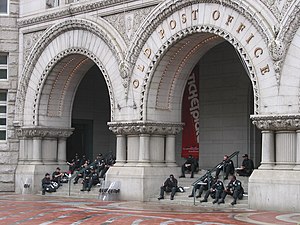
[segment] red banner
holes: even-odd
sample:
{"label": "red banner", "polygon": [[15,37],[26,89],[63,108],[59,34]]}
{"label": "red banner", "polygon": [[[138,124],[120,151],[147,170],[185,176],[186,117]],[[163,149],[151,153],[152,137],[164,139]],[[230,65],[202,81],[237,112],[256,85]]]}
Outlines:
{"label": "red banner", "polygon": [[200,115],[199,108],[199,76],[198,72],[199,70],[197,66],[196,66],[190,75],[188,79],[184,93],[183,99],[182,110],[182,121],[186,124],[183,128],[182,137],[182,151],[181,156],[186,158],[190,155],[197,159],[199,158],[199,119]]}

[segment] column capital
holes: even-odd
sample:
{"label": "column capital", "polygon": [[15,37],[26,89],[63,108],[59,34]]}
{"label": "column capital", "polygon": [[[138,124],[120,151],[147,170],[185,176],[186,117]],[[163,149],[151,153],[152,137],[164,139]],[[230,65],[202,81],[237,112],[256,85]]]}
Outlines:
{"label": "column capital", "polygon": [[283,131],[282,130],[288,131],[292,131],[299,130],[300,128],[300,114],[283,114],[279,115],[251,115],[250,117],[252,121],[253,124],[257,126],[258,129],[265,130]]}
{"label": "column capital", "polygon": [[17,136],[20,138],[22,137],[31,138],[40,138],[44,137],[57,138],[57,137],[62,138],[66,138],[70,136],[73,132],[74,128],[62,128],[44,127],[21,127],[16,129]]}
{"label": "column capital", "polygon": [[151,122],[138,121],[134,122],[109,122],[108,124],[109,128],[113,133],[118,134],[132,135],[134,134],[138,135],[143,134],[154,134],[163,135],[174,134],[174,135],[180,132],[181,131],[184,124],[182,123],[167,123]]}

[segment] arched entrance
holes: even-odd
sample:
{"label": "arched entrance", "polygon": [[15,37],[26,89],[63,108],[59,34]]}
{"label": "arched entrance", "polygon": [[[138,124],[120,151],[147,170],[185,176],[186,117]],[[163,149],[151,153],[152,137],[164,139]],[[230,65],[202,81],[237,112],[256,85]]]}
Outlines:
{"label": "arched entrance", "polygon": [[[177,142],[183,141],[183,145],[180,143],[177,144],[176,159],[177,164],[181,165],[189,154],[197,154],[192,147],[189,151],[187,147],[196,142],[192,141],[198,137],[199,149],[199,164],[201,169],[208,169],[212,168],[222,160],[224,154],[230,154],[236,151],[241,151],[238,160],[240,164],[242,160],[242,154],[248,153],[255,162],[255,166],[259,166],[261,159],[259,146],[261,145],[260,134],[257,128],[253,125],[249,119],[253,112],[253,91],[251,83],[247,73],[237,53],[230,43],[225,40],[208,50],[201,58],[192,72],[186,84],[182,105],[182,117],[184,124],[182,134],[177,135]],[[198,82],[196,89],[190,85],[195,84],[194,79]],[[195,113],[197,105],[199,109],[199,113]],[[199,105],[196,101],[195,98],[199,98]],[[235,164],[238,162],[233,160]],[[194,130],[194,133],[189,132]]]}
{"label": "arched entrance", "polygon": [[[243,103],[248,108],[243,115],[245,120],[244,129],[251,133],[249,113],[258,114],[267,109],[261,106],[261,100],[270,98],[269,93],[277,93],[275,73],[272,60],[268,53],[267,41],[272,32],[266,20],[259,19],[260,15],[256,14],[251,18],[244,11],[249,9],[242,3],[238,5],[232,5],[228,2],[224,4],[188,1],[168,1],[152,13],[142,25],[126,57],[127,61],[134,64],[130,78],[128,99],[136,104],[136,110],[132,117],[136,121],[110,123],[111,128],[117,135],[117,158],[118,166],[109,171],[110,179],[122,180],[122,198],[127,199],[145,200],[150,196],[157,193],[156,189],[170,173],[180,173],[176,163],[176,135],[182,130],[181,116],[183,91],[192,70],[206,52],[225,40],[233,47],[245,69],[244,73],[251,85],[246,85],[247,93]],[[251,136],[246,138],[247,147],[258,142],[252,143]],[[138,195],[130,190],[135,183],[137,190],[141,190]],[[140,176],[132,176],[133,173],[144,174]],[[228,153],[227,147],[223,147],[224,152]],[[226,146],[224,137],[221,144]],[[253,102],[252,107],[247,104]],[[262,23],[252,22],[256,20]]]}
{"label": "arched entrance", "polygon": [[[105,94],[106,114],[110,115],[109,121],[115,117],[116,98],[120,98],[122,92],[116,93],[115,90],[123,90],[122,77],[118,69],[123,57],[120,50],[125,44],[119,41],[117,33],[113,39],[114,31],[113,27],[108,35],[101,26],[109,27],[104,21],[99,20],[97,24],[87,20],[71,19],[55,25],[46,30],[32,50],[25,64],[22,78],[19,85],[16,109],[15,125],[20,139],[19,158],[16,174],[16,192],[20,193],[24,192],[24,184],[30,184],[30,192],[40,191],[40,182],[45,173],[54,171],[57,166],[67,169],[66,161],[67,157],[67,138],[73,133],[72,122],[72,112],[75,95],[82,80],[94,65],[97,69],[97,75],[103,77],[100,86],[105,84],[106,88],[101,92]],[[79,111],[77,106],[74,117]],[[106,126],[107,119],[101,127]],[[93,127],[99,128],[99,124]],[[94,152],[92,149],[91,158]]]}
{"label": "arched entrance", "polygon": [[80,83],[77,89],[73,104],[71,128],[74,128],[73,134],[67,139],[67,161],[73,159],[76,153],[80,156],[85,155],[91,160],[95,159],[97,154],[101,153],[105,155],[111,152],[115,155],[115,135],[108,130],[107,124],[110,120],[110,108],[108,92],[106,84],[101,72],[97,66],[93,65],[86,73]]}

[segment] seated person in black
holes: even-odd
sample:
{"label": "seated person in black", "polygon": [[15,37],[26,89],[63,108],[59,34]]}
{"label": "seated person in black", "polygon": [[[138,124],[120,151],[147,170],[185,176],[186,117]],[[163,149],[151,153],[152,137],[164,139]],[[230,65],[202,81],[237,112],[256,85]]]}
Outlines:
{"label": "seated person in black", "polygon": [[228,155],[224,155],[224,157],[222,163],[220,163],[217,167],[216,173],[216,177],[219,177],[220,171],[224,171],[225,172],[225,176],[224,179],[228,179],[229,174],[234,174],[234,164],[232,160],[228,158]]}
{"label": "seated person in black", "polygon": [[104,178],[106,173],[110,167],[114,165],[116,161],[115,162],[115,158],[114,156],[110,154],[110,155],[107,156],[104,160],[104,165],[99,174],[100,179],[101,178]]}
{"label": "seated person in black", "polygon": [[195,195],[198,189],[199,191],[197,196],[196,194],[196,198],[200,198],[204,190],[208,190],[213,184],[213,177],[210,175],[207,176],[203,178],[205,179],[203,179],[198,183],[193,186],[192,193],[187,197],[194,197],[194,193]]}
{"label": "seated person in black", "polygon": [[90,191],[92,186],[98,184],[99,182],[99,177],[98,173],[92,165],[88,171],[90,173],[86,174],[86,175],[83,181],[83,189],[82,187],[81,191]]}
{"label": "seated person in black", "polygon": [[164,199],[164,192],[171,192],[171,194],[170,199],[173,200],[176,192],[177,192],[178,186],[178,182],[176,178],[173,177],[175,176],[171,174],[169,178],[167,178],[163,185],[160,188],[160,197],[159,195],[158,200]]}
{"label": "seated person in black", "polygon": [[45,195],[45,192],[49,190],[50,190],[51,181],[50,176],[50,174],[48,173],[46,173],[44,178],[42,180],[42,195]]}
{"label": "seated person in black", "polygon": [[236,169],[237,174],[240,176],[244,176],[249,177],[253,171],[254,169],[254,164],[252,160],[250,158],[249,160],[248,154],[245,154],[241,157],[243,157],[243,161],[241,167]]}
{"label": "seated person in black", "polygon": [[76,184],[77,184],[79,179],[81,178],[85,178],[86,174],[89,173],[88,167],[89,169],[89,167],[87,163],[86,163],[81,166],[79,171],[78,171],[73,183]]}
{"label": "seated person in black", "polygon": [[197,167],[197,162],[195,158],[194,159],[192,155],[189,155],[189,156],[184,164],[182,165],[181,170],[181,174],[180,178],[186,177],[185,176],[185,171],[187,170],[191,171],[191,178],[194,178],[194,173]]}
{"label": "seated person in black", "polygon": [[232,176],[231,180],[230,181],[226,187],[226,188],[222,194],[222,197],[218,203],[218,204],[225,203],[225,201],[224,201],[227,195],[228,194],[232,196],[234,200],[232,200],[234,201],[230,204],[233,205],[237,203],[237,199],[241,199],[240,200],[243,198],[244,190],[242,186],[242,183],[238,180],[237,180],[235,176]]}
{"label": "seated person in black", "polygon": [[62,186],[61,181],[62,178],[64,174],[62,173],[59,167],[58,168],[57,166],[56,171],[55,170],[52,174],[52,181],[56,182],[58,185],[58,186]]}
{"label": "seated person in black", "polygon": [[76,152],[75,157],[70,161],[72,162],[67,162],[67,163],[69,166],[69,171],[72,175],[74,172],[74,171],[78,170],[80,167],[80,160],[77,153]]}
{"label": "seated person in black", "polygon": [[208,200],[209,195],[214,199],[213,204],[217,203],[219,199],[221,199],[223,191],[224,191],[224,185],[222,181],[220,179],[216,178],[215,177],[212,187],[206,193],[204,199],[200,201],[200,203],[205,202],[209,201]]}

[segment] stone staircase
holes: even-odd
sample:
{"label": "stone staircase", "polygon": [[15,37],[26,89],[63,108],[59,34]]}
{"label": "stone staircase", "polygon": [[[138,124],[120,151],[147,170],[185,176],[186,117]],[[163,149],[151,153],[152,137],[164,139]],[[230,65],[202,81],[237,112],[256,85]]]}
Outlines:
{"label": "stone staircase", "polygon": [[[194,175],[194,178],[190,178],[190,174],[186,174],[186,178],[181,178],[175,177],[178,181],[178,185],[183,187],[185,191],[184,193],[177,192],[175,196],[174,200],[170,200],[170,194],[166,193],[164,199],[160,200],[157,199],[159,194],[159,186],[158,188],[157,195],[153,196],[148,200],[151,202],[158,202],[161,204],[176,204],[183,205],[208,207],[219,208],[248,208],[248,177],[243,177],[237,176],[237,179],[241,181],[245,192],[244,196],[242,200],[237,200],[237,204],[233,206],[229,203],[234,199],[230,196],[228,194],[225,200],[225,204],[213,204],[213,199],[209,197],[208,202],[200,203],[204,196],[205,192],[203,193],[201,198],[193,198],[187,196],[192,193],[192,188],[191,184],[196,180],[202,176],[207,171],[202,170]],[[82,198],[92,199],[96,199],[108,201],[114,201],[118,200],[118,194],[114,192],[108,192],[107,188],[111,185],[103,180],[102,179],[100,184],[96,186],[92,187],[91,191],[80,191],[82,188],[81,180],[79,180],[78,184],[68,183],[64,183],[56,192],[50,193],[46,193],[46,195]],[[225,187],[229,182],[229,180],[225,180],[224,183]],[[102,191],[98,192],[100,188]]]}
{"label": "stone staircase", "polygon": [[[116,193],[116,189],[111,190],[109,191],[110,184],[106,182],[102,179],[100,180],[100,184],[97,185],[92,187],[90,191],[81,191],[83,185],[81,183],[82,178],[78,180],[80,181],[76,184],[73,184],[73,182],[69,183],[63,183],[61,187],[58,188],[56,192],[48,193],[47,191],[45,195],[56,196],[73,197],[77,198],[98,199],[109,201],[113,201],[118,200],[118,194]],[[42,193],[41,191],[40,194]]]}
{"label": "stone staircase", "polygon": [[[214,208],[248,208],[248,177],[245,177],[237,176],[237,179],[241,181],[244,189],[245,193],[242,200],[237,200],[237,204],[233,206],[230,204],[233,200],[232,196],[228,195],[225,199],[225,204],[215,204],[211,203],[215,200],[209,197],[208,202],[200,203],[200,200],[202,200],[205,194],[205,191],[200,198],[187,197],[192,193],[192,188],[194,188],[190,185],[196,180],[202,176],[206,171],[203,170],[194,175],[194,178],[190,178],[190,174],[186,174],[186,178],[176,178],[178,181],[178,185],[184,187],[185,192],[181,193],[182,192],[177,192],[174,198],[174,200],[170,200],[170,195],[169,193],[165,194],[165,198],[161,200],[157,200],[159,193],[155,196],[152,197],[148,200],[151,202],[160,202],[160,204],[174,204],[187,205],[191,206],[191,205]],[[225,180],[224,183],[225,187],[229,182],[229,180]]]}

